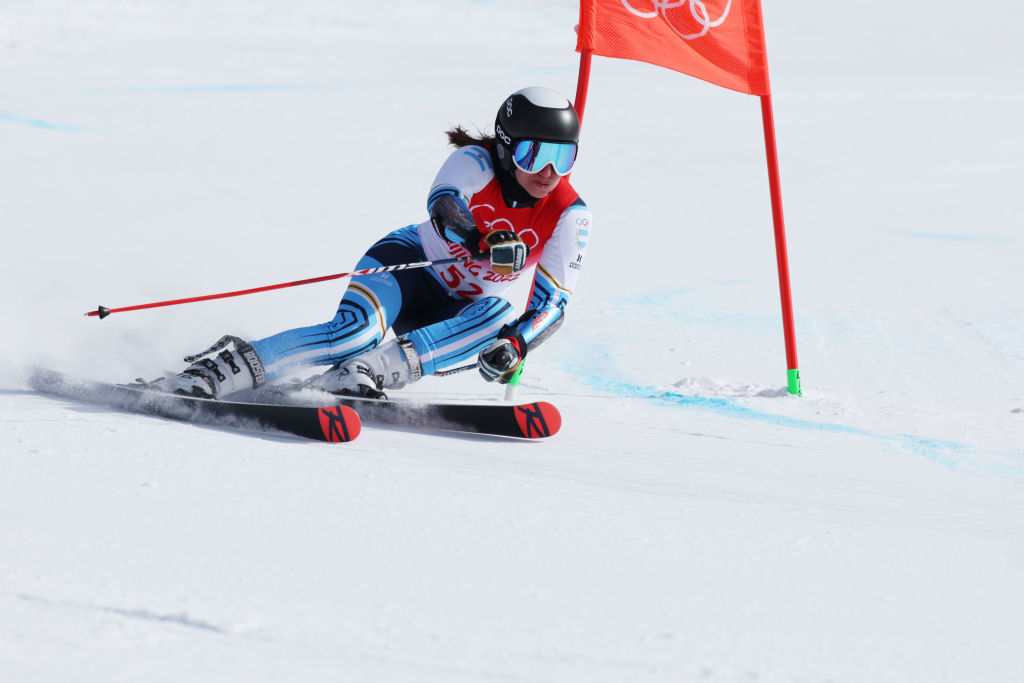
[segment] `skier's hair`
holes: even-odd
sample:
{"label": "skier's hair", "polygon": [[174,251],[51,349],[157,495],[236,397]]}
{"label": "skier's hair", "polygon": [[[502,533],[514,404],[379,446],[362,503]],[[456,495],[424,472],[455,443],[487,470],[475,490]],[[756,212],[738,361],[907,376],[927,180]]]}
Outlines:
{"label": "skier's hair", "polygon": [[486,135],[477,128],[477,135],[470,134],[468,130],[461,125],[457,125],[446,132],[450,145],[457,148],[469,146],[480,146],[489,149],[494,146],[496,139],[494,135]]}

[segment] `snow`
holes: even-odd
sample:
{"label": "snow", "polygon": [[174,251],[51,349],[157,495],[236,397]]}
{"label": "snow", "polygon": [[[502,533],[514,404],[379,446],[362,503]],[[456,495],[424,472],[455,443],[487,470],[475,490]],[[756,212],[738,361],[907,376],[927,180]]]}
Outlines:
{"label": "snow", "polygon": [[[876,11],[835,2],[765,4],[804,397],[788,396],[758,100],[646,65],[595,58],[575,185],[595,212],[595,229],[580,287],[561,332],[531,357],[520,395],[557,402],[565,416],[562,433],[547,442],[527,443],[366,427],[354,444],[317,444],[130,415],[35,394],[26,379],[35,364],[105,381],[158,376],[226,333],[255,338],[331,316],[344,283],[334,282],[208,303],[86,319],[87,310],[260,286],[349,270],[369,244],[390,229],[423,219],[425,192],[446,151],[442,131],[457,122],[489,127],[502,96],[530,84],[574,94],[576,3],[563,0],[393,2],[79,0],[73,3],[6,0],[0,7],[0,211],[2,223],[0,409],[0,681],[662,681],[1024,681],[1024,218],[1017,196],[1024,173],[1021,8],[1007,0],[988,4],[979,19],[952,2],[904,2]],[[497,400],[501,391],[468,374],[415,384],[413,394]]]}

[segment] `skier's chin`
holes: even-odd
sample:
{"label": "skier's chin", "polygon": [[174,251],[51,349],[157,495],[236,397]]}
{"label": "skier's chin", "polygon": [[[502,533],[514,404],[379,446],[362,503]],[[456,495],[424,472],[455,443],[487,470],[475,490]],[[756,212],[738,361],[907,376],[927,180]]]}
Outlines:
{"label": "skier's chin", "polygon": [[556,177],[554,181],[544,181],[537,179],[529,179],[525,182],[521,182],[521,184],[529,195],[536,199],[540,199],[551,193],[557,186],[560,179]]}

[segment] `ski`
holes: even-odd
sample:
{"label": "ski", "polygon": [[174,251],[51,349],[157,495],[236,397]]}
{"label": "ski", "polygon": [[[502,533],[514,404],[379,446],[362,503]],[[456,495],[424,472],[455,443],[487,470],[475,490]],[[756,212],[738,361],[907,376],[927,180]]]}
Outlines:
{"label": "ski", "polygon": [[34,389],[43,393],[128,411],[205,424],[254,431],[278,431],[321,441],[336,442],[351,441],[359,435],[362,423],[393,426],[408,429],[458,432],[521,439],[541,439],[555,435],[561,427],[561,415],[554,405],[544,401],[520,404],[423,402],[412,400],[381,400],[338,396],[317,391],[289,390],[282,387],[269,387],[252,393],[253,401],[215,400],[169,394],[149,389],[142,385],[121,385],[82,379],[52,370],[35,368],[29,382]]}
{"label": "ski", "polygon": [[[561,427],[561,415],[555,405],[544,401],[518,404],[490,403],[457,403],[422,401],[412,399],[382,400],[341,396],[327,394],[340,404],[355,409],[364,424],[385,425],[408,429],[445,431],[524,439],[542,439],[555,435]],[[274,396],[273,401],[294,405],[310,404],[322,399],[324,392],[271,387],[263,392]]]}
{"label": "ski", "polygon": [[36,368],[28,381],[39,392],[88,403],[104,405],[131,412],[158,416],[178,420],[251,431],[280,432],[324,442],[348,442],[356,438],[362,429],[359,416],[352,407],[336,402],[332,405],[315,406],[250,403],[197,398],[165,393],[150,389],[142,385],[118,385],[82,379],[51,370]]}

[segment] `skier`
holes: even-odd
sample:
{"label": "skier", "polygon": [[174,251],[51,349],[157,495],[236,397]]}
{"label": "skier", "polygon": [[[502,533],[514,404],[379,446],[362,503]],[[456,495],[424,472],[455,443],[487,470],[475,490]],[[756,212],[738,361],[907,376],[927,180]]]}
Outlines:
{"label": "skier", "polygon": [[[358,263],[357,269],[469,256],[460,263],[357,277],[351,281],[333,319],[322,324],[290,330],[250,343],[228,335],[202,354],[186,358],[190,365],[178,375],[151,383],[163,391],[213,398],[271,383],[305,366],[332,365],[326,372],[309,380],[309,384],[333,393],[382,398],[385,390],[399,389],[425,375],[465,365],[475,357],[480,374],[488,381],[509,382],[529,351],[558,330],[578,278],[591,225],[591,213],[565,177],[572,169],[577,153],[579,119],[569,100],[552,90],[532,86],[508,96],[497,113],[494,136],[472,135],[459,125],[446,133],[455,149],[438,172],[427,198],[429,220],[394,231],[373,245]],[[526,313],[518,317],[511,304],[500,295],[532,266],[536,266]],[[383,344],[388,329],[398,336]]]}

